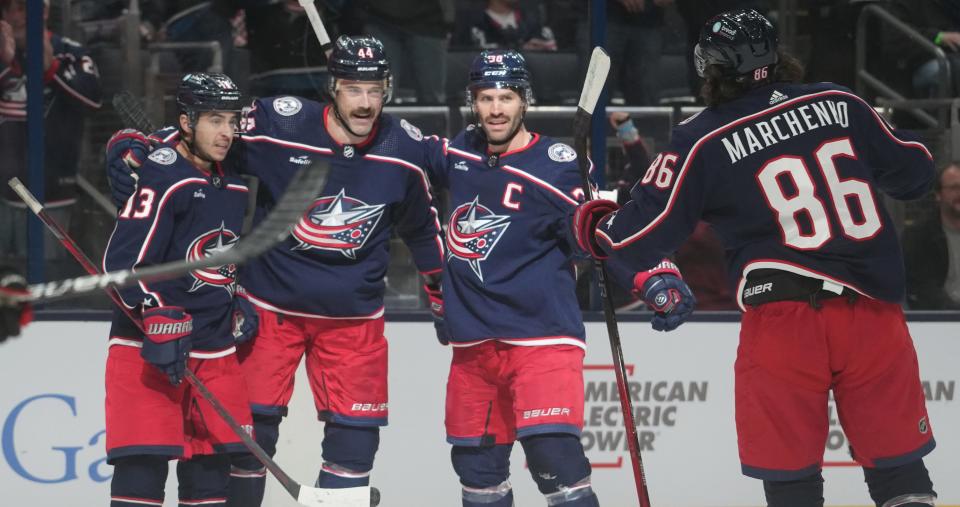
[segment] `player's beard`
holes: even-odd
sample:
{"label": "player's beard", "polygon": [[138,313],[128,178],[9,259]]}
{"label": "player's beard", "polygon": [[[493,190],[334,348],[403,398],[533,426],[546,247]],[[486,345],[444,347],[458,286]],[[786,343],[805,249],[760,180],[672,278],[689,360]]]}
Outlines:
{"label": "player's beard", "polygon": [[480,125],[487,139],[487,143],[491,145],[498,146],[509,144],[519,131],[522,126],[523,120],[523,115],[519,113],[515,117],[509,118],[506,124],[508,128],[500,133],[495,135],[491,134],[491,131],[487,128],[487,123],[491,116],[481,119]]}

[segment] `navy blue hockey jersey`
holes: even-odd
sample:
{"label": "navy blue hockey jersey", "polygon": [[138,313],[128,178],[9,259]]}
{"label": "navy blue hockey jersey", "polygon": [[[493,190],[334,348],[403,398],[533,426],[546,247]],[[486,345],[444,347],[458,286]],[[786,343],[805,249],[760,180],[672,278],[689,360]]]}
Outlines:
{"label": "navy blue hockey jersey", "polygon": [[632,201],[598,227],[599,244],[638,269],[646,269],[674,252],[702,218],[713,226],[727,250],[729,270],[740,300],[747,274],[756,269],[777,269],[842,285],[867,296],[898,303],[903,295],[904,279],[902,255],[894,227],[880,200],[876,188],[896,199],[914,199],[926,193],[935,174],[929,150],[903,132],[894,131],[867,103],[843,87],[828,83],[805,85],[777,83],[755,89],[740,99],[705,110],[675,127],[669,147],[659,154],[632,191]]}
{"label": "navy blue hockey jersey", "polygon": [[[183,260],[195,260],[232,248],[238,240],[246,206],[248,189],[238,177],[222,174],[219,170],[213,175],[206,174],[178,154],[171,144],[153,151],[140,169],[138,188],[119,215],[104,256],[103,267],[106,271],[135,268]],[[123,303],[133,309],[161,306],[180,306],[193,316],[193,349],[202,355],[202,351],[228,353],[233,351],[231,307],[236,288],[236,265],[227,265],[195,271],[177,278],[153,283],[142,283],[119,290]],[[111,334],[111,344],[138,346],[142,340],[142,334],[119,310],[115,310]]]}
{"label": "navy blue hockey jersey", "polygon": [[567,217],[582,198],[581,179],[574,150],[568,145],[534,134],[530,143],[521,149],[499,155],[489,155],[481,135],[471,127],[451,141],[427,139],[432,154],[431,177],[436,186],[449,188],[451,208],[446,227],[447,254],[443,282],[445,317],[455,345],[466,346],[493,339],[520,345],[570,344],[584,347],[585,332],[575,291],[574,254],[567,232]]}
{"label": "navy blue hockey jersey", "polygon": [[[331,138],[325,126],[327,105],[293,97],[258,99],[245,121],[244,147],[246,152],[245,170],[259,178],[261,196],[265,190],[269,201],[279,199],[296,171],[318,157],[329,157],[332,167],[325,189],[286,241],[243,267],[243,282],[252,302],[264,308],[294,315],[335,318],[377,318],[383,314],[384,278],[387,272],[391,231],[395,229],[409,248],[420,273],[439,273],[442,261],[442,246],[438,219],[424,168],[426,161],[419,130],[405,121],[383,114],[375,132],[364,145],[341,145]],[[258,200],[258,208],[268,209],[271,203]]]}

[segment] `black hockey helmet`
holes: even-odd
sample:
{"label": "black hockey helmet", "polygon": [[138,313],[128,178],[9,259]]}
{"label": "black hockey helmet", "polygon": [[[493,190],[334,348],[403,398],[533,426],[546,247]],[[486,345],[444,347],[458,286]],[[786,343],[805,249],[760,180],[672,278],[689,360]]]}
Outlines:
{"label": "black hockey helmet", "polygon": [[473,61],[470,68],[466,94],[468,106],[472,104],[476,91],[484,89],[495,88],[501,89],[506,88],[515,90],[529,104],[533,99],[530,81],[530,74],[526,67],[524,57],[518,52],[514,50],[483,50]]}
{"label": "black hockey helmet", "polygon": [[773,75],[773,68],[778,62],[778,38],[777,31],[768,19],[753,9],[738,9],[717,15],[708,20],[701,31],[699,42],[694,51],[695,68],[700,77],[705,77],[705,71],[708,66],[715,65],[721,69],[723,76],[742,80],[764,81]]}
{"label": "black hockey helmet", "polygon": [[200,112],[211,111],[241,112],[247,105],[241,92],[232,79],[224,74],[216,73],[189,73],[182,78],[178,87],[176,101],[181,112],[187,114],[191,128],[195,125]]}
{"label": "black hockey helmet", "polygon": [[389,63],[382,42],[372,36],[358,36],[354,37],[343,35],[336,40],[328,61],[328,68],[330,76],[329,91],[332,97],[335,91],[335,79],[342,79],[360,81],[386,81],[386,86],[384,102],[388,102],[392,93],[392,79]]}

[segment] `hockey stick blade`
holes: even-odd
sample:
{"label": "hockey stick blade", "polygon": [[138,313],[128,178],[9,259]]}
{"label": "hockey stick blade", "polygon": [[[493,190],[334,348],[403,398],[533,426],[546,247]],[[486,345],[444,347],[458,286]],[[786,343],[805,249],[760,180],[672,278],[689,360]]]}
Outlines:
{"label": "hockey stick blade", "polygon": [[604,86],[610,69],[610,56],[600,47],[595,47],[592,52],[578,105],[578,109],[583,111],[588,115],[592,115]]}
{"label": "hockey stick blade", "polygon": [[142,281],[146,282],[174,278],[190,271],[231,264],[240,264],[262,254],[286,238],[291,230],[312,203],[314,199],[324,188],[329,170],[329,162],[319,159],[297,173],[288,186],[286,191],[270,213],[252,232],[231,249],[208,257],[192,261],[178,261],[136,269],[112,271],[96,275],[79,277],[33,285],[29,287],[30,295],[16,300],[29,301],[47,301],[77,296],[108,287],[112,284],[118,287],[123,287]]}
{"label": "hockey stick blade", "polygon": [[300,5],[305,11],[309,21],[321,46],[321,48],[329,57],[331,45],[331,40],[322,22],[321,18],[313,0],[298,0]]}
{"label": "hockey stick blade", "polygon": [[123,124],[134,128],[146,134],[150,134],[156,130],[144,111],[140,101],[130,92],[126,90],[122,90],[113,96],[112,103]]}

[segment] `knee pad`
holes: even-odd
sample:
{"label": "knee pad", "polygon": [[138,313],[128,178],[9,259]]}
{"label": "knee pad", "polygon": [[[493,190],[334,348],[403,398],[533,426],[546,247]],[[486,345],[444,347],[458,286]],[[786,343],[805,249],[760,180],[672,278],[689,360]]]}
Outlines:
{"label": "knee pad", "polygon": [[341,488],[363,486],[369,485],[369,474],[373,467],[374,459],[379,446],[379,427],[355,427],[329,422],[325,424],[322,455],[323,461],[322,468],[316,483],[317,487],[332,488]]}
{"label": "knee pad", "polygon": [[545,496],[548,506],[581,507],[598,507],[599,503],[591,485],[591,468],[580,441],[576,436],[568,434],[542,434],[521,439],[527,460],[529,470],[541,493]]}
{"label": "knee pad", "polygon": [[177,471],[179,491],[179,498],[181,502],[188,501],[200,501],[227,498],[229,492],[230,472],[230,456],[225,454],[217,455],[199,455],[189,460],[180,461],[177,466]]}
{"label": "knee pad", "polygon": [[936,497],[928,472],[921,459],[901,466],[886,468],[864,468],[864,475],[869,489],[870,495],[877,507],[922,506],[932,506]]}
{"label": "knee pad", "polygon": [[453,446],[451,453],[451,459],[454,470],[460,479],[462,487],[462,499],[464,507],[511,507],[513,503],[512,487],[509,481],[509,459],[513,444],[502,444],[493,446],[477,447]]}
{"label": "knee pad", "polygon": [[820,507],[824,506],[823,491],[823,479],[821,473],[817,473],[794,481],[763,481],[768,507]]}
{"label": "knee pad", "polygon": [[164,488],[169,468],[167,456],[136,455],[114,459],[114,471],[111,483],[111,507],[130,506],[141,506],[145,503],[162,503],[164,496]]}

